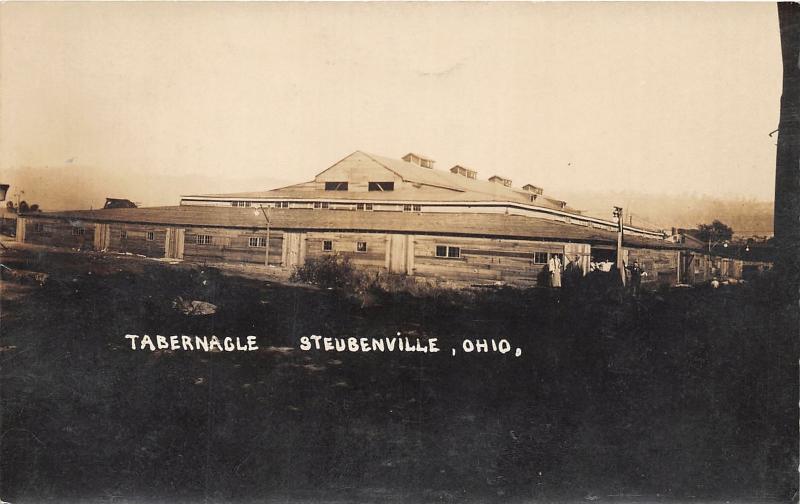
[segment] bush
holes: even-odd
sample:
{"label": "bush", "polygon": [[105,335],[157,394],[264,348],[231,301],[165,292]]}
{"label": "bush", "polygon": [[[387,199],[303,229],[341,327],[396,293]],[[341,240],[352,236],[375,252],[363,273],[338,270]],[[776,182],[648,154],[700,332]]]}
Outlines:
{"label": "bush", "polygon": [[346,257],[342,257],[333,255],[320,258],[308,259],[303,266],[297,267],[290,277],[290,281],[308,283],[322,287],[338,288],[355,286],[361,283],[361,278],[362,274],[355,269]]}

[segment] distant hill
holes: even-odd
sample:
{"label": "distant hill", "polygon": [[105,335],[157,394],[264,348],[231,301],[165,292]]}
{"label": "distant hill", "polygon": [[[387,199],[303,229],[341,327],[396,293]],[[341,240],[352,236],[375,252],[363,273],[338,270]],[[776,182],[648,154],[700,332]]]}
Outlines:
{"label": "distant hill", "polygon": [[674,227],[693,228],[702,223],[709,223],[715,219],[722,221],[733,228],[736,235],[750,235],[769,236],[773,233],[774,202],[742,198],[725,198],[694,194],[679,195],[651,194],[628,192],[589,192],[576,191],[568,194],[560,193],[571,206],[600,217],[610,217],[614,205],[623,206],[626,216],[626,223],[631,216],[634,224],[667,229]]}

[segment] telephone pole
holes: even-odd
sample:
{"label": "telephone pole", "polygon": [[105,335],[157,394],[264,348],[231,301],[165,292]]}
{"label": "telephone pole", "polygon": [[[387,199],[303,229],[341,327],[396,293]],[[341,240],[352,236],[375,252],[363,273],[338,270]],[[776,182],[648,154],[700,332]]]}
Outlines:
{"label": "telephone pole", "polygon": [[[263,205],[258,205],[265,218],[266,222],[266,228],[265,265],[267,268],[269,265],[269,259],[270,237],[270,218],[267,211],[264,209]],[[270,207],[267,207],[268,211]]]}
{"label": "telephone pole", "polygon": [[624,287],[626,284],[626,280],[624,260],[623,243],[624,220],[623,213],[623,208],[615,205],[613,213],[617,223],[617,239],[616,260],[616,264],[620,277],[621,282]]}

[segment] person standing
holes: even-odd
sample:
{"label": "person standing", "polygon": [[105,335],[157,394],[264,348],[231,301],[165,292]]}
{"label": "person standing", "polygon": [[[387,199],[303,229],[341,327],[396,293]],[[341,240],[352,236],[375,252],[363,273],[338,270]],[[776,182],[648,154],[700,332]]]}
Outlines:
{"label": "person standing", "polygon": [[575,255],[565,268],[565,282],[568,281],[569,285],[573,287],[577,286],[583,276],[583,270],[580,261],[580,256]]}
{"label": "person standing", "polygon": [[561,262],[557,254],[552,254],[548,262],[548,269],[550,273],[550,283],[551,287],[557,288],[561,288]]}
{"label": "person standing", "polygon": [[630,274],[630,284],[632,293],[634,297],[638,297],[640,290],[642,276],[646,275],[646,274],[639,264],[638,261],[634,261],[632,266],[628,267]]}

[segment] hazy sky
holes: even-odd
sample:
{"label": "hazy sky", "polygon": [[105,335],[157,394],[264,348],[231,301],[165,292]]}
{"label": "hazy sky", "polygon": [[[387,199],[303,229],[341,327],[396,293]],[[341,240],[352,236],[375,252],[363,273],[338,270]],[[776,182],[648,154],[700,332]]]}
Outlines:
{"label": "hazy sky", "polygon": [[530,181],[557,196],[558,189],[626,190],[673,194],[696,193],[773,199],[776,139],[767,135],[777,128],[781,79],[777,17],[775,4],[566,4],[390,3],[386,4],[126,3],[3,3],[0,30],[0,170],[7,173],[26,167],[74,167],[75,182],[89,175],[101,186],[105,178],[123,177],[137,195],[164,183],[177,195],[187,177],[208,177],[207,193],[217,192],[216,177],[238,190],[267,189],[277,182],[302,182],[356,149],[398,157],[411,150],[431,155],[443,170],[457,163],[476,168],[483,179],[495,173],[511,178],[518,187]]}

